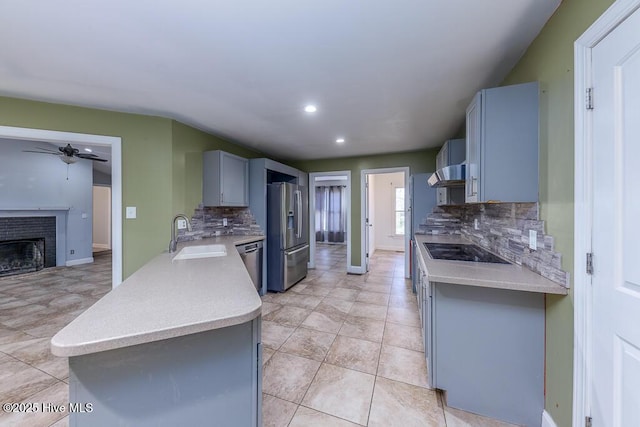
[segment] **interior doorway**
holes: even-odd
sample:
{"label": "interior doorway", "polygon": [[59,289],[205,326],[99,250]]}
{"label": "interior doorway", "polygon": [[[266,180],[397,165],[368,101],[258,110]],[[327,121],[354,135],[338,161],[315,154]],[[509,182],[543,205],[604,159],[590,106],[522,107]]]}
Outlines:
{"label": "interior doorway", "polygon": [[112,258],[112,288],[118,286],[122,281],[122,269],[123,265],[122,254],[122,141],[120,137],[57,131],[7,126],[0,126],[0,138],[4,138],[28,142],[37,141],[46,142],[56,145],[85,145],[99,147],[109,147],[111,154],[111,236]]}
{"label": "interior doorway", "polygon": [[350,171],[330,171],[332,172],[313,173],[309,174],[309,239],[310,249],[309,268],[318,269],[330,269],[338,271],[348,271],[351,258],[351,236],[349,223],[351,196],[350,198],[351,176]]}
{"label": "interior doorway", "polygon": [[404,167],[362,170],[361,181],[363,190],[361,223],[362,231],[361,256],[364,274],[369,271],[371,257],[377,250],[397,252],[403,252],[405,261],[404,274],[405,279],[410,277],[410,230],[411,218],[409,186],[409,167]]}
{"label": "interior doorway", "polygon": [[93,219],[92,223],[93,233],[93,240],[92,244],[94,253],[111,250],[111,186],[93,185]]}

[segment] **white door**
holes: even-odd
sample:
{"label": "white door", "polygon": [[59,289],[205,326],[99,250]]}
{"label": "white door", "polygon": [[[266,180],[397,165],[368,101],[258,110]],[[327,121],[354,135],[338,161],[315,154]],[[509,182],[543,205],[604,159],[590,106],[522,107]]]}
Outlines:
{"label": "white door", "polygon": [[364,228],[365,234],[365,273],[369,271],[369,265],[370,255],[369,257],[370,249],[370,234],[372,225],[370,221],[369,190],[369,174],[365,174],[365,186],[364,193],[365,201],[364,205],[365,213],[365,224]]}
{"label": "white door", "polygon": [[636,11],[592,49],[594,102],[593,119],[593,236],[592,319],[590,403],[593,426],[640,426],[640,181],[640,12]]}

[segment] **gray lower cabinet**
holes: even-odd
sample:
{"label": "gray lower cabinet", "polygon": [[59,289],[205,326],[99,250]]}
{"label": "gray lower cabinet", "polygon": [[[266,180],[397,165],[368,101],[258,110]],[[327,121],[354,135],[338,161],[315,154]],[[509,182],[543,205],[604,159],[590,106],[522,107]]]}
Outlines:
{"label": "gray lower cabinet", "polygon": [[149,426],[261,426],[262,352],[260,341],[261,321],[259,317],[252,321],[229,327],[118,349],[69,358],[69,379],[70,403],[91,404],[91,411],[70,413],[70,426],[130,426],[140,427]]}
{"label": "gray lower cabinet", "polygon": [[423,341],[423,346],[426,362],[428,377],[428,386],[433,389],[435,382],[434,378],[433,359],[431,354],[433,349],[432,340],[432,303],[431,292],[432,286],[428,279],[428,274],[418,262],[418,277],[416,287],[416,294],[419,312],[421,330]]}
{"label": "gray lower cabinet", "polygon": [[244,207],[249,205],[249,162],[247,159],[219,150],[209,151],[203,153],[203,204],[206,206],[215,206]]}
{"label": "gray lower cabinet", "polygon": [[446,392],[446,405],[519,425],[540,427],[544,405],[544,294],[433,282],[432,287],[432,356],[433,381],[431,385]]}

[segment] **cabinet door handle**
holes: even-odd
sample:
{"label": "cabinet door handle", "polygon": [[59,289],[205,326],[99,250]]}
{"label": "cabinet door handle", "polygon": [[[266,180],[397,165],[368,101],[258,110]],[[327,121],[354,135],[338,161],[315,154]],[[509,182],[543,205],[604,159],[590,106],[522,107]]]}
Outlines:
{"label": "cabinet door handle", "polygon": [[225,193],[221,193],[220,199],[221,197],[221,203],[222,203],[224,199],[223,194]]}
{"label": "cabinet door handle", "polygon": [[467,195],[469,196],[473,196],[477,194],[477,188],[476,190],[477,184],[477,177],[472,177],[474,176],[470,177],[470,184],[468,189],[467,190]]}

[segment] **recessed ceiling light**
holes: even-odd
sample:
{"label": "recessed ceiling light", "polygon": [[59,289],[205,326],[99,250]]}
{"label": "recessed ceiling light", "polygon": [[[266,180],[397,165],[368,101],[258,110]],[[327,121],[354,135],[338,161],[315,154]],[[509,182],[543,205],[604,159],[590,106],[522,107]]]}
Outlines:
{"label": "recessed ceiling light", "polygon": [[336,143],[341,144],[345,142],[345,139],[343,138],[338,138],[337,140],[336,138]]}
{"label": "recessed ceiling light", "polygon": [[317,111],[317,107],[314,105],[310,105],[312,104],[305,106],[304,111],[308,113],[313,113]]}
{"label": "recessed ceiling light", "polygon": [[91,153],[92,151],[92,149],[88,148],[84,148],[84,151]]}

